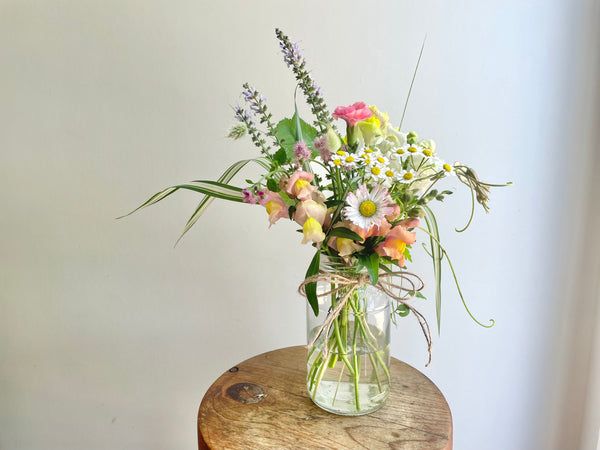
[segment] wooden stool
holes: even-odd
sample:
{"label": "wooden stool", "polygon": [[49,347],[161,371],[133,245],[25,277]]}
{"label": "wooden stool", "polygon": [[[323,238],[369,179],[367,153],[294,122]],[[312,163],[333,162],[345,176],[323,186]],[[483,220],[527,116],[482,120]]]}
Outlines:
{"label": "wooden stool", "polygon": [[334,415],[319,408],[311,400],[306,390],[306,349],[300,345],[268,352],[246,360],[222,375],[209,389],[202,400],[198,415],[198,429],[199,449],[231,450],[282,449],[420,449],[425,450],[452,449],[452,421],[450,409],[441,392],[427,377],[412,367],[394,358],[391,362],[391,392],[386,404],[379,410],[368,415],[353,417]]}

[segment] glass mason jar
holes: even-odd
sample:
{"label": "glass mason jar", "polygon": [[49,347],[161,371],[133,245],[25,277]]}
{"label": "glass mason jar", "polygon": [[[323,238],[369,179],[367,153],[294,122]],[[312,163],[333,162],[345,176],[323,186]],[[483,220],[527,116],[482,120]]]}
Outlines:
{"label": "glass mason jar", "polygon": [[[309,344],[314,341],[308,351],[307,366],[307,389],[313,402],[323,409],[336,414],[345,415],[363,415],[377,410],[383,405],[389,396],[390,386],[390,334],[391,302],[389,296],[367,283],[358,287],[322,282],[316,284],[319,303],[319,315],[315,316],[309,304],[307,308],[307,336]],[[341,259],[327,258],[322,255],[320,268],[322,272],[357,278],[356,267],[347,267]],[[344,298],[350,292],[348,298],[337,317],[333,320],[328,332],[323,325],[329,314]],[[319,338],[314,339],[320,331]]]}

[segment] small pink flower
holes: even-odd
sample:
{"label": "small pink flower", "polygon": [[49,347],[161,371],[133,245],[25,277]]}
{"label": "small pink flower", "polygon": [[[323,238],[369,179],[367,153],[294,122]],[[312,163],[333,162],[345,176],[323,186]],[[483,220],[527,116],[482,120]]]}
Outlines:
{"label": "small pink flower", "polygon": [[352,105],[346,107],[342,106],[337,107],[334,112],[332,116],[335,120],[336,119],[340,118],[346,121],[349,127],[354,127],[359,122],[367,119],[372,116],[372,112],[364,102],[357,102]]}
{"label": "small pink flower", "polygon": [[323,135],[323,136],[315,138],[314,143],[315,148],[320,152],[320,155],[324,163],[328,164],[332,157],[332,153],[327,146],[327,136]]}
{"label": "small pink flower", "polygon": [[269,227],[273,225],[278,219],[289,217],[288,208],[280,194],[271,191],[267,190],[263,200],[266,210],[269,215]]}
{"label": "small pink flower", "polygon": [[242,191],[243,197],[242,201],[246,203],[254,204],[258,203],[257,202],[252,193],[247,189],[243,189]]}
{"label": "small pink flower", "polygon": [[295,143],[294,148],[294,155],[297,160],[307,159],[311,157],[311,152],[307,145],[304,141],[299,141]]}
{"label": "small pink flower", "polygon": [[310,184],[314,178],[314,174],[303,171],[296,171],[291,176],[286,185],[285,190],[288,195],[292,198],[297,198],[300,200],[310,200],[313,192],[318,188],[315,186]]}

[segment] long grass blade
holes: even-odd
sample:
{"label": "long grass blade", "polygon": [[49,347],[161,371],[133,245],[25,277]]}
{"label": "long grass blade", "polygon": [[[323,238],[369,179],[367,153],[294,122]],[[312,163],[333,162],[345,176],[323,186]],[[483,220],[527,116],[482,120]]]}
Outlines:
{"label": "long grass blade", "polygon": [[422,44],[422,45],[418,59],[413,76],[409,89],[402,116],[399,126],[400,131],[401,129],[407,108],[408,103],[410,98],[413,86],[418,70],[423,52],[426,40],[426,35],[425,37]]}
{"label": "long grass blade", "polygon": [[170,187],[161,191],[154,195],[147,201],[131,212],[118,218],[119,219],[130,215],[142,209],[157,203],[180,189],[184,189],[193,191],[204,194],[211,197],[219,198],[231,201],[242,202],[243,198],[242,189],[240,188],[223,183],[207,180],[198,180]]}
{"label": "long grass blade", "polygon": [[[227,183],[244,167],[249,163],[254,162],[260,165],[266,170],[270,170],[270,162],[265,158],[254,158],[252,159],[240,160],[228,168],[217,181],[221,183]],[[206,194],[201,200],[197,208],[187,222],[181,234],[177,240],[175,245],[177,245],[182,238],[187,233],[203,214],[215,198]]]}
{"label": "long grass blade", "polygon": [[424,218],[430,234],[430,246],[434,272],[434,276],[436,287],[435,293],[436,303],[436,313],[438,329],[438,334],[440,334],[441,330],[441,262],[443,254],[439,244],[439,232],[436,219],[432,211],[428,206],[424,205],[423,209],[425,213]]}

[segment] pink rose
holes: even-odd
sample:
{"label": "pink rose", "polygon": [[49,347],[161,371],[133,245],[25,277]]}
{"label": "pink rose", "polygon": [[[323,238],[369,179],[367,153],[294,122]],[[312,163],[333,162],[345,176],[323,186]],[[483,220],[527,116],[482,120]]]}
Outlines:
{"label": "pink rose", "polygon": [[312,198],[312,193],[318,188],[315,186],[310,184],[314,178],[314,174],[303,171],[296,171],[291,176],[286,185],[285,190],[288,195],[292,198],[297,198],[300,200],[308,200]]}
{"label": "pink rose", "polygon": [[340,118],[346,121],[349,127],[354,127],[359,122],[367,119],[372,116],[372,112],[364,102],[357,102],[352,105],[346,107],[342,106],[337,107],[334,112],[332,116],[335,120],[336,119]]}

